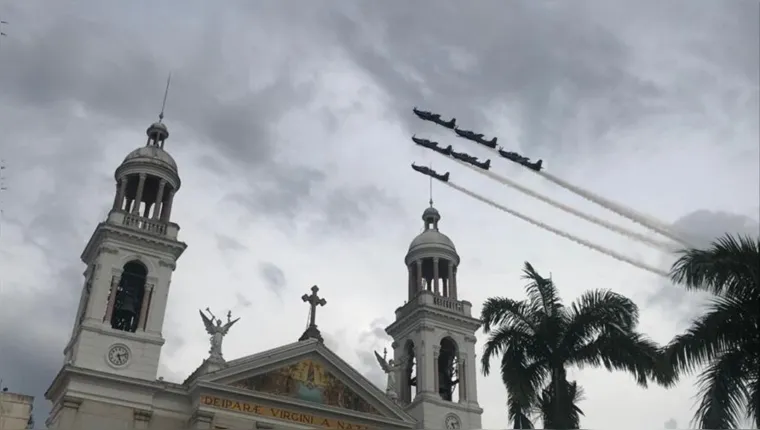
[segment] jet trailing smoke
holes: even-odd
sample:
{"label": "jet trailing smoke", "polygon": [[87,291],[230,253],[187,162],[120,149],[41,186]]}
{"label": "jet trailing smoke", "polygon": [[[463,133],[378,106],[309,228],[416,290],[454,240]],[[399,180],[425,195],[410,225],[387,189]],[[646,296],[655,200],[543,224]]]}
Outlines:
{"label": "jet trailing smoke", "polygon": [[629,207],[605,198],[590,191],[570,183],[542,170],[542,159],[532,163],[530,159],[515,152],[504,151],[502,148],[496,149],[497,137],[486,141],[482,134],[467,130],[463,130],[455,126],[446,128],[453,129],[458,136],[487,148],[500,156],[523,166],[561,187],[587,200],[615,213],[652,231],[660,234],[684,246],[695,247],[675,232],[665,223],[653,217],[640,213]]}
{"label": "jet trailing smoke", "polygon": [[[441,119],[441,115],[415,108],[414,112],[419,118],[442,126],[453,131],[459,137],[487,148],[500,157],[525,167],[561,187],[581,197],[666,237],[684,246],[693,247],[664,223],[650,216],[645,215],[621,204],[612,201],[572,184],[542,170],[543,160],[533,161],[515,152],[506,151],[497,146],[497,138],[486,139],[483,134],[459,127],[454,118],[447,121]],[[414,143],[447,157],[494,180],[582,219],[635,240],[668,252],[673,251],[673,245],[630,230],[589,214],[580,211],[521,185],[505,177],[490,172],[491,160],[482,161],[466,153],[454,151],[452,144],[442,148],[438,142],[412,136]],[[619,260],[659,275],[668,277],[667,273],[629,257],[547,225],[503,206],[472,191],[452,183],[449,179],[450,173],[441,174],[422,166],[412,165],[414,170],[445,183],[452,188],[543,229]]]}

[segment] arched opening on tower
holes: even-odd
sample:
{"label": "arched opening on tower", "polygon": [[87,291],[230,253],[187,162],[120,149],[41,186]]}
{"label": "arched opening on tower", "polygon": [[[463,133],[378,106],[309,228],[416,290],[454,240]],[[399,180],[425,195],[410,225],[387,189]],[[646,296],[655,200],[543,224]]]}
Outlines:
{"label": "arched opening on tower", "polygon": [[415,355],[415,346],[412,340],[407,340],[404,349],[402,379],[403,377],[402,389],[400,395],[402,402],[409,403],[414,399],[417,394],[417,365]]}
{"label": "arched opening on tower", "polygon": [[148,269],[141,262],[133,260],[127,263],[123,267],[123,272],[116,290],[110,324],[112,328],[119,330],[131,332],[135,332],[140,324],[140,315],[143,301],[145,294]]}
{"label": "arched opening on tower", "polygon": [[422,258],[421,275],[422,289],[444,297],[453,297],[451,285],[453,281],[453,266],[447,259],[441,258]]}
{"label": "arched opening on tower", "polygon": [[440,397],[444,400],[449,401],[458,402],[459,399],[455,389],[459,382],[458,359],[458,348],[454,340],[449,337],[441,339],[438,360],[438,389]]}
{"label": "arched opening on tower", "polygon": [[124,191],[123,196],[116,196],[120,201],[116,203],[116,208],[131,214],[146,218],[164,221],[168,221],[171,204],[169,203],[173,194],[170,186],[165,179],[150,175],[145,175],[142,181],[139,174],[132,174],[124,177],[119,181],[124,181]]}

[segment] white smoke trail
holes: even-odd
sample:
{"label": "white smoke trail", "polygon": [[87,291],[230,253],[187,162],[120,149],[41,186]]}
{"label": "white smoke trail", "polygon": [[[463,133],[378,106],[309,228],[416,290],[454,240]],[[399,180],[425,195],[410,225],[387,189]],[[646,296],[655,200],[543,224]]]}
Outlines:
{"label": "white smoke trail", "polygon": [[[645,215],[629,208],[567,182],[551,174],[541,171],[536,171],[521,165],[523,167],[547,179],[565,189],[607,209],[621,216],[647,228],[677,242],[682,245],[689,247],[694,247],[674,232],[664,223],[651,216]],[[512,161],[501,156],[497,149],[487,147],[470,141],[472,143],[489,150],[503,160]]]}
{"label": "white smoke trail", "polygon": [[[663,242],[650,238],[638,233],[613,224],[602,219],[575,209],[525,187],[515,182],[494,173],[477,167],[473,165],[451,157],[455,161],[475,171],[512,188],[580,218],[643,243],[648,244],[665,251],[672,252],[672,246],[668,243]],[[446,155],[437,153],[442,156]]]}
{"label": "white smoke trail", "polygon": [[590,242],[540,222],[520,213],[510,209],[465,188],[455,184],[450,181],[442,183],[460,192],[529,223],[557,235],[602,253],[623,262],[625,262],[639,268],[664,277],[668,277],[668,273],[620,254],[614,251]]}
{"label": "white smoke trail", "polygon": [[590,201],[606,208],[617,214],[648,228],[685,246],[690,247],[694,247],[680,237],[669,227],[664,223],[650,216],[641,213],[600,196],[591,192],[569,183],[551,174],[546,172],[529,169],[534,172],[565,189],[574,193]]}

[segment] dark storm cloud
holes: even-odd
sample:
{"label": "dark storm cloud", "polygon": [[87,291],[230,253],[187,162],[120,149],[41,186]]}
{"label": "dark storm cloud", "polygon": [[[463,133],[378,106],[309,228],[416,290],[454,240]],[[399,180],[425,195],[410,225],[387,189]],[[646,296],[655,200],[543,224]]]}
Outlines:
{"label": "dark storm cloud", "polygon": [[[628,63],[627,48],[622,41],[587,17],[587,11],[572,4],[547,6],[536,2],[486,2],[460,7],[450,1],[436,3],[435,8],[426,3],[395,5],[388,3],[362,3],[362,8],[335,19],[346,50],[393,96],[393,110],[406,113],[411,106],[420,105],[457,116],[463,126],[481,127],[486,120],[481,109],[495,100],[518,107],[519,117],[526,138],[538,145],[547,144],[572,117],[572,106],[579,103],[588,105],[602,102],[611,110],[602,120],[610,123],[624,117],[626,121],[636,121],[646,113],[641,100],[658,95],[656,87],[629,74],[626,70]],[[368,41],[367,29],[377,29],[375,44]]]}
{"label": "dark storm cloud", "polygon": [[[488,136],[496,131],[487,129],[487,110],[494,104],[508,106],[505,115],[519,128],[520,140],[534,146],[578,150],[578,142],[569,142],[563,136],[568,129],[584,125],[576,113],[583,109],[594,122],[589,125],[592,140],[615,127],[632,128],[654,114],[666,96],[659,84],[639,78],[632,69],[634,40],[623,40],[621,28],[636,16],[638,35],[644,36],[653,29],[648,21],[668,22],[660,30],[688,28],[698,34],[705,28],[713,29],[705,39],[688,47],[695,53],[737,71],[753,82],[757,82],[758,46],[757,5],[753,2],[675,1],[671,2],[589,1],[557,2],[536,1],[476,2],[463,7],[457,1],[439,1],[434,4],[423,2],[406,3],[372,2],[353,3],[345,12],[332,14],[333,27],[341,44],[358,65],[364,68],[391,97],[390,109],[412,128],[419,127],[407,110],[415,105],[441,112],[445,116],[456,116],[463,126],[481,128]],[[743,55],[736,55],[735,48],[740,46]],[[725,61],[727,56],[733,57],[732,64]],[[613,17],[621,23],[610,22]]]}
{"label": "dark storm cloud", "polygon": [[260,262],[258,270],[261,278],[264,282],[266,288],[273,292],[276,296],[280,297],[284,288],[286,287],[286,278],[282,269],[273,263],[269,262]]}
{"label": "dark storm cloud", "polygon": [[[278,120],[287,112],[310,101],[314,94],[314,81],[302,80],[296,83],[294,77],[299,71],[296,59],[287,57],[288,49],[277,62],[269,53],[252,51],[249,55],[267,63],[266,72],[274,78],[257,83],[257,90],[250,90],[249,57],[227,47],[231,43],[242,43],[212,30],[213,18],[197,17],[207,28],[186,38],[184,47],[197,46],[183,54],[183,49],[163,50],[139,45],[139,27],[126,27],[113,16],[98,16],[99,21],[54,7],[45,12],[57,17],[36,33],[28,30],[19,18],[15,35],[3,45],[3,71],[0,75],[0,100],[24,109],[54,111],[56,116],[70,117],[73,104],[81,106],[89,113],[95,113],[124,128],[142,128],[157,115],[168,71],[173,71],[166,121],[170,128],[179,125],[193,133],[195,138],[215,149],[238,168],[238,179],[249,182],[251,191],[229,197],[246,205],[249,210],[261,215],[289,218],[308,203],[314,189],[324,187],[325,173],[314,167],[275,159],[276,147],[272,131]],[[183,144],[174,133],[166,147],[171,152]],[[25,11],[27,20],[47,6],[40,4]],[[88,149],[72,135],[72,146],[80,151]],[[203,162],[203,166],[219,173],[219,164]],[[5,143],[6,150],[20,151],[19,144]],[[264,16],[253,14],[251,20],[267,20]],[[94,159],[97,153],[85,154],[86,159]]]}
{"label": "dark storm cloud", "polygon": [[242,251],[248,248],[237,240],[227,235],[225,235],[217,232],[216,236],[217,242],[217,247],[222,251],[228,251],[235,252]]}
{"label": "dark storm cloud", "polygon": [[[709,247],[714,240],[728,233],[735,235],[748,235],[754,238],[760,237],[760,225],[757,221],[745,216],[725,212],[704,210],[699,210],[678,219],[673,225],[673,229],[686,237],[698,247],[703,248]],[[659,306],[670,311],[679,318],[678,325],[685,325],[695,316],[699,314],[701,306],[705,301],[707,295],[702,293],[685,291],[682,287],[673,285],[664,279],[657,290],[647,298],[648,304]],[[669,258],[662,263],[663,268],[668,270],[677,256]]]}

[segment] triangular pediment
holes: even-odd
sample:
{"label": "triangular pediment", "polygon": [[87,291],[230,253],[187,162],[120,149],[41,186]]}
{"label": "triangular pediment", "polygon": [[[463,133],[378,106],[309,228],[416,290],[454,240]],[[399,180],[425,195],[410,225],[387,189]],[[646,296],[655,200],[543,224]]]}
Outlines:
{"label": "triangular pediment", "polygon": [[412,418],[378,388],[347,363],[321,343],[311,340],[307,340],[228,362],[226,369],[202,376],[199,380],[205,382],[277,397],[285,400],[291,399],[333,409],[337,409],[410,423],[415,422]]}

